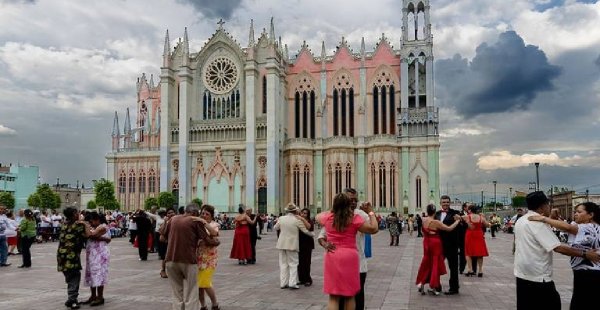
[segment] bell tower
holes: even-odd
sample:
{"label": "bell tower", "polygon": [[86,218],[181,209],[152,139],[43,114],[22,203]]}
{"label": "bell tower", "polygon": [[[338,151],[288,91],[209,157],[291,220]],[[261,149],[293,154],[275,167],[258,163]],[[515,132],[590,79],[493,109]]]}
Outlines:
{"label": "bell tower", "polygon": [[438,108],[434,106],[433,51],[433,38],[430,20],[430,0],[403,0],[402,19],[401,66],[401,107],[397,122],[399,137],[402,143],[419,142],[420,147],[403,147],[400,160],[402,164],[402,198],[404,209],[411,213],[423,211],[429,202],[437,203],[439,199],[439,138],[438,127],[439,123]]}

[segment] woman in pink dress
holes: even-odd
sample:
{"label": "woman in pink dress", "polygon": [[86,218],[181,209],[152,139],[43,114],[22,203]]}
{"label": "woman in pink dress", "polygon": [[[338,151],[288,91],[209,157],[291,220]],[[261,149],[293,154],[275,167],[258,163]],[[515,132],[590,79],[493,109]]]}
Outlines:
{"label": "woman in pink dress", "polygon": [[90,287],[91,291],[91,297],[86,301],[81,304],[90,304],[90,306],[96,306],[104,304],[104,300],[103,295],[104,287],[108,282],[108,272],[110,256],[110,252],[107,244],[111,241],[110,232],[106,223],[105,217],[94,211],[89,213],[86,219],[92,228],[86,247],[85,285]]}
{"label": "woman in pink dress", "polygon": [[455,221],[452,225],[447,226],[440,221],[434,219],[436,209],[435,205],[431,204],[426,208],[427,217],[423,217],[423,224],[422,228],[423,236],[423,245],[424,251],[422,260],[418,272],[416,282],[419,293],[425,294],[424,288],[424,284],[429,283],[429,293],[433,295],[440,295],[441,289],[440,276],[447,273],[444,263],[444,257],[443,253],[442,242],[438,233],[439,230],[448,231],[452,231],[460,222],[460,217],[456,214]]}
{"label": "woman in pink dress", "polygon": [[360,290],[359,259],[355,238],[358,231],[365,233],[376,233],[378,230],[378,223],[370,204],[366,203],[364,211],[368,213],[369,217],[369,223],[365,222],[359,215],[355,214],[351,206],[350,198],[345,193],[339,193],[334,199],[331,211],[322,213],[317,216],[317,220],[326,230],[327,241],[335,246],[334,250],[325,253],[324,262],[324,292],[329,295],[328,310],[337,310],[339,307],[340,298],[345,297],[344,309],[351,310],[355,309],[354,295]]}

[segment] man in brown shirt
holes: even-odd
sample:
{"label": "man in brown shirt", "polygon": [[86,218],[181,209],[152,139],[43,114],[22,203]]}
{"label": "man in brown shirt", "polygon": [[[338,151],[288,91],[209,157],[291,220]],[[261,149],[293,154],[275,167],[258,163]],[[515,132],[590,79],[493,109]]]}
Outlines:
{"label": "man in brown shirt", "polygon": [[166,256],[166,270],[173,292],[174,299],[172,309],[175,310],[195,310],[199,308],[198,290],[196,282],[198,270],[196,251],[200,240],[206,239],[207,235],[204,222],[197,219],[199,215],[199,206],[193,203],[186,206],[185,210],[185,214],[172,217],[166,224],[161,234],[161,238],[168,240],[168,246]]}

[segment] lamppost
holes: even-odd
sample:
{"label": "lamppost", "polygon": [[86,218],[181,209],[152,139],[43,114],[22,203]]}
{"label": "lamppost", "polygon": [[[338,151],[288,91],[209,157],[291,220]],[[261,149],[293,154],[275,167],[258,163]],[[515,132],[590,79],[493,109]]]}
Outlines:
{"label": "lamppost", "polygon": [[512,198],[512,189],[514,188],[510,187],[509,188],[509,201],[512,208],[514,208]]}
{"label": "lamppost", "polygon": [[534,164],[536,168],[536,191],[539,191],[540,187],[539,176],[539,167],[540,163],[538,162],[534,163]]}
{"label": "lamppost", "polygon": [[497,212],[497,208],[496,191],[497,181],[494,180],[493,182],[494,188],[494,212]]}

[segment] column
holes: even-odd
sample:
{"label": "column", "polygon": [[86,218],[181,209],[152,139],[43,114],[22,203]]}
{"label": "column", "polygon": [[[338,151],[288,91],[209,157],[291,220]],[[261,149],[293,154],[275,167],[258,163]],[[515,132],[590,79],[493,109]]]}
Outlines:
{"label": "column", "polygon": [[363,192],[363,199],[367,200],[366,197],[368,197],[368,191],[365,182],[367,180],[366,169],[366,163],[365,150],[362,146],[361,148],[359,148],[357,153],[356,170],[356,189],[359,193]]}
{"label": "column", "polygon": [[359,100],[355,104],[355,110],[358,110],[361,105],[364,109],[364,113],[360,117],[360,127],[356,126],[359,124],[355,124],[355,130],[359,130],[357,129],[360,128],[360,132],[356,133],[355,136],[367,136],[368,111],[367,104],[367,84],[366,69],[363,65],[359,70],[360,78],[360,91]]}
{"label": "column", "polygon": [[179,88],[180,107],[179,112],[180,127],[179,134],[179,178],[179,204],[184,205],[188,203],[190,199],[190,192],[191,188],[189,179],[191,167],[190,162],[190,157],[188,154],[188,146],[190,126],[189,119],[191,115],[189,100],[191,99],[191,88],[192,76],[189,67],[182,67],[178,75],[180,79]]}
{"label": "column", "polygon": [[407,60],[408,59],[404,58],[401,61],[401,77],[400,81],[401,93],[401,108],[404,109],[408,108],[408,97],[409,93],[408,89],[409,77],[409,73]]}
{"label": "column", "polygon": [[[321,104],[327,104],[327,82],[326,73],[323,69],[321,72],[320,86],[321,84],[321,102],[316,106],[321,106]],[[329,109],[325,108],[322,112],[320,128],[321,130],[321,138],[325,138],[328,136],[327,131],[328,119]],[[318,131],[318,127],[316,127],[316,131]]]}
{"label": "column", "polygon": [[280,209],[279,200],[279,191],[278,189],[280,184],[279,179],[280,160],[279,151],[279,126],[277,118],[279,114],[279,82],[278,80],[279,74],[275,59],[270,59],[267,68],[267,99],[268,103],[267,110],[267,209],[269,213],[278,214]]}
{"label": "column", "polygon": [[168,191],[171,177],[170,163],[171,159],[170,146],[172,142],[171,139],[171,128],[170,124],[171,120],[170,104],[171,106],[170,89],[173,88],[175,81],[172,75],[172,71],[167,68],[161,68],[161,79],[160,83],[161,87],[161,102],[160,147],[160,172],[159,170],[160,181],[159,188],[161,192]]}
{"label": "column", "polygon": [[[253,61],[247,63],[244,69],[245,73],[246,86],[245,93],[245,105],[246,135],[246,153],[245,182],[246,188],[245,204],[248,206],[256,206],[256,167],[256,147],[255,145],[256,137],[255,96],[257,71],[255,62]],[[269,106],[274,104],[269,103]]]}
{"label": "column", "polygon": [[[400,193],[403,205],[402,207],[408,207],[410,213],[415,214],[415,206],[413,202],[414,195],[414,191],[411,191],[410,184],[410,153],[408,147],[403,147],[401,151],[401,159],[400,157],[401,167],[402,185],[401,187],[402,191]],[[408,206],[404,205],[405,203],[404,197],[405,193],[408,195]]]}
{"label": "column", "polygon": [[325,193],[323,181],[324,179],[323,154],[322,150],[315,151],[313,171],[313,180],[314,188],[313,192],[314,202],[315,206],[324,210],[325,203]]}
{"label": "column", "polygon": [[433,56],[427,56],[426,59],[426,105],[429,106],[433,106],[434,104],[434,87],[433,64],[433,60],[434,62]]}

